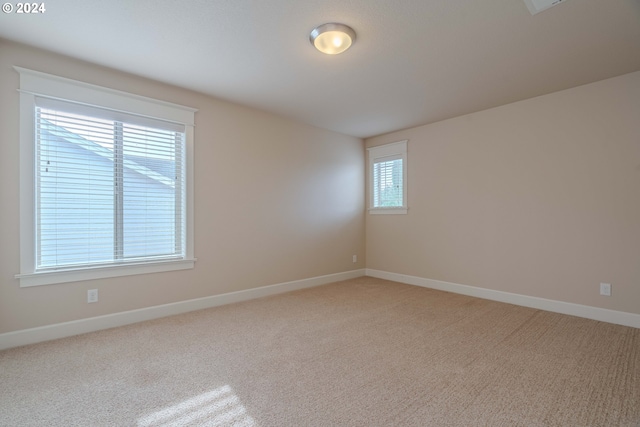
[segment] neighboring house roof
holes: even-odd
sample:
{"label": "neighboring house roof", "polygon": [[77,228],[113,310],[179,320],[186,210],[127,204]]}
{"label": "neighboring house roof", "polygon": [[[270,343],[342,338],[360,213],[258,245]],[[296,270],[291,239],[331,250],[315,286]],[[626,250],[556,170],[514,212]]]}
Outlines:
{"label": "neighboring house roof", "polygon": [[[175,187],[175,174],[169,172],[174,170],[172,161],[148,157],[125,155],[124,162],[125,167],[157,182],[171,187]],[[113,151],[68,130],[42,118],[40,126],[41,131],[48,135],[50,139],[54,138],[63,142],[73,144],[77,147],[82,148],[95,155],[113,161]]]}

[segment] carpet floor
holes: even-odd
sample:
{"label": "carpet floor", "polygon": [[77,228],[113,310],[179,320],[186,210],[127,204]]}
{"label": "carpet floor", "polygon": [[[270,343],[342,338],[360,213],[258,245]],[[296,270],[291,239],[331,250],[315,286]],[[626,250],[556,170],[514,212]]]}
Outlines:
{"label": "carpet floor", "polygon": [[528,426],[640,426],[640,329],[632,328],[370,278],[362,278],[13,349],[0,352],[0,426]]}

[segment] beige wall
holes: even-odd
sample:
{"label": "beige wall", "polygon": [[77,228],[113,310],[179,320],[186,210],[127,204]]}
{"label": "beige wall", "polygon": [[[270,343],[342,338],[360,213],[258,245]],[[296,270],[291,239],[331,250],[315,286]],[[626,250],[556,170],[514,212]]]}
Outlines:
{"label": "beige wall", "polygon": [[[195,93],[49,53],[0,40],[0,186],[2,203],[0,209],[0,333],[257,287],[364,268],[364,148],[361,140],[316,128]],[[18,73],[11,68],[15,65],[197,108],[195,138],[195,254],[198,260],[193,270],[25,288],[20,288],[15,276],[19,271],[19,202],[18,161],[19,156]],[[96,304],[86,304],[86,290],[99,289],[100,301]],[[352,263],[352,254],[358,254],[359,263]]]}
{"label": "beige wall", "polygon": [[[367,147],[408,138],[408,214],[404,216],[388,215],[366,215],[367,268],[640,314],[640,71],[616,78],[432,124],[365,140]],[[599,296],[599,282],[612,282],[614,294],[609,298]]]}

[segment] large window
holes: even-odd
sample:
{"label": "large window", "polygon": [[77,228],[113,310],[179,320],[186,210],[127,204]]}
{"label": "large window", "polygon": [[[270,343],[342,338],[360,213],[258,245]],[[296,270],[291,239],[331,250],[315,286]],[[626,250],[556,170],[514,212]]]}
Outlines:
{"label": "large window", "polygon": [[21,243],[26,246],[21,252],[21,286],[25,286],[189,268],[193,267],[192,217],[190,196],[192,155],[192,121],[194,110],[18,68],[21,75],[22,166],[29,171],[21,176]]}
{"label": "large window", "polygon": [[407,214],[407,195],[406,186],[407,164],[407,141],[401,141],[395,143],[369,148],[369,168],[370,202],[369,213],[397,214]]}

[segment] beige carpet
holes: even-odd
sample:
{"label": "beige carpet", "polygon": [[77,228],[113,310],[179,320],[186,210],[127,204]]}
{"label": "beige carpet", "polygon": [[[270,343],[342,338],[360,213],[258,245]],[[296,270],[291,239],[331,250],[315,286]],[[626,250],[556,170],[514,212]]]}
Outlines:
{"label": "beige carpet", "polygon": [[0,426],[13,426],[316,426],[640,426],[640,330],[364,277],[310,289],[0,352]]}

